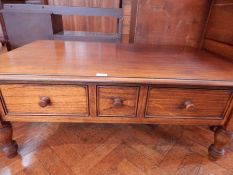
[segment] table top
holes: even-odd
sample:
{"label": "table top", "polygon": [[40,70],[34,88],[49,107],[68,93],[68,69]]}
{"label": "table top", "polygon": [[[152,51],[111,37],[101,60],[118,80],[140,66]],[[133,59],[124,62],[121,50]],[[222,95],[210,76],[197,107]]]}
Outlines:
{"label": "table top", "polygon": [[233,62],[225,60],[221,57],[202,50],[191,48],[160,46],[133,44],[100,43],[94,42],[48,41],[37,41],[7,53],[0,55],[0,80],[5,80],[11,77],[28,77],[32,76],[43,77],[64,77],[88,79],[95,81],[99,81],[101,77],[111,81],[115,78],[119,80],[127,79],[128,80],[132,79],[141,81],[145,80],[188,81],[197,81],[201,82],[205,81],[223,83],[233,86]]}

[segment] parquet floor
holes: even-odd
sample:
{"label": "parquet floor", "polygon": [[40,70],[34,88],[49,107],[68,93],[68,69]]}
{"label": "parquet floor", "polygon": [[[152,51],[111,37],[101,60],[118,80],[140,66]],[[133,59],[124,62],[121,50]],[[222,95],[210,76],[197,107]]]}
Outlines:
{"label": "parquet floor", "polygon": [[233,142],[226,149],[226,155],[224,159],[214,162],[208,160],[207,149],[213,138],[213,134],[207,127],[185,126],[153,125],[114,124],[90,124],[50,123],[13,123],[14,133],[14,139],[16,139],[19,145],[19,154],[16,158],[10,159],[6,158],[0,153],[0,175],[41,175],[45,174],[60,175],[153,175],[233,175]]}

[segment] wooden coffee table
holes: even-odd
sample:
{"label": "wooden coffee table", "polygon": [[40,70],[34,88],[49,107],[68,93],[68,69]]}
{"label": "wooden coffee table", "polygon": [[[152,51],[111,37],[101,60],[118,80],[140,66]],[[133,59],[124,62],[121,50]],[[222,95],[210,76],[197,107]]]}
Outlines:
{"label": "wooden coffee table", "polygon": [[0,141],[2,149],[9,158],[17,155],[17,144],[12,139],[12,129],[10,121],[25,122],[66,122],[119,123],[126,123],[188,125],[209,125],[215,134],[214,143],[208,148],[211,159],[216,159],[224,155],[224,146],[232,139],[233,123],[233,63],[206,51],[179,47],[157,47],[150,45],[117,44],[107,43],[75,42],[49,41],[38,41],[12,51],[0,56],[0,104],[1,118]]}

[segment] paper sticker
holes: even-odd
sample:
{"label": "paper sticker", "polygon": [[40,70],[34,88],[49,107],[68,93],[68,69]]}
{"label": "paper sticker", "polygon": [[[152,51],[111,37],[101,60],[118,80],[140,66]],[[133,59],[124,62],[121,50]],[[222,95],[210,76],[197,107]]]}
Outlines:
{"label": "paper sticker", "polygon": [[104,76],[108,76],[108,74],[104,73],[96,73],[96,76],[102,76],[100,77]]}

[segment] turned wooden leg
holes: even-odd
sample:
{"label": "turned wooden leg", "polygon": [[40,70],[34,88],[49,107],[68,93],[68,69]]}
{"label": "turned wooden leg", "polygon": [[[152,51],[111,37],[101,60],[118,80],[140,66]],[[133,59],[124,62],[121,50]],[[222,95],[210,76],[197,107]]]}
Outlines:
{"label": "turned wooden leg", "polygon": [[16,141],[12,140],[13,130],[12,131],[12,126],[10,122],[6,122],[2,121],[0,123],[1,124],[0,129],[0,147],[6,156],[10,158],[15,157],[17,154],[18,145],[17,145]]}
{"label": "turned wooden leg", "polygon": [[209,150],[208,148],[209,154],[209,156],[211,160],[216,160],[224,155],[224,146],[229,143],[232,139],[233,137],[233,133],[229,131],[227,131],[223,128],[220,127],[216,128],[215,127],[214,139],[214,143],[210,145]]}
{"label": "turned wooden leg", "polygon": [[209,129],[214,132],[220,127],[218,126],[210,126]]}

